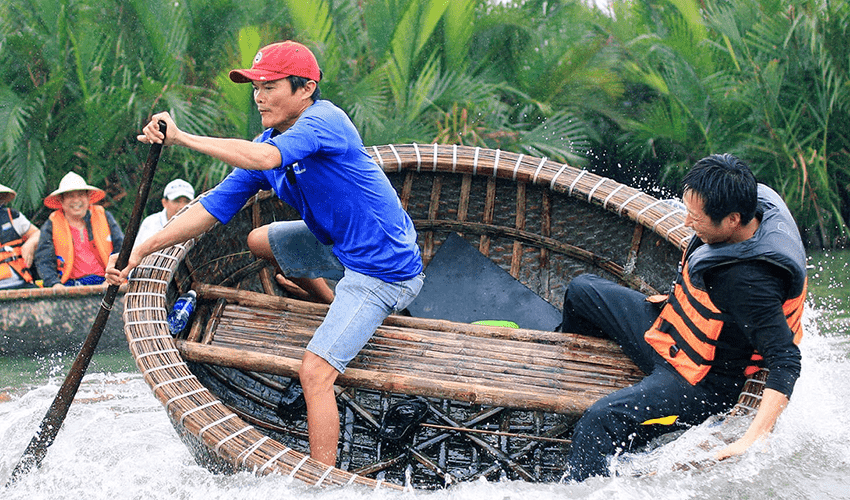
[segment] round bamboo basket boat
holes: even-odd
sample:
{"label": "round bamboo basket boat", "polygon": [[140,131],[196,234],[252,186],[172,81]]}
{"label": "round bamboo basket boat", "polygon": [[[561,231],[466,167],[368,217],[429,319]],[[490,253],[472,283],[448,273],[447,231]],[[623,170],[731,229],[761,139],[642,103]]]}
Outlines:
{"label": "round bamboo basket boat", "polygon": [[[338,388],[342,434],[337,467],[320,464],[305,454],[306,422],[286,420],[274,407],[298,366],[286,366],[279,371],[258,369],[269,357],[257,357],[257,371],[188,359],[193,345],[210,344],[223,300],[199,302],[197,317],[185,339],[173,339],[165,318],[176,297],[190,288],[207,289],[211,284],[235,287],[240,294],[284,295],[276,286],[269,268],[253,259],[244,242],[248,230],[270,222],[298,218],[295,212],[270,193],[258,193],[226,227],[218,224],[197,239],[160,251],[144,259],[131,278],[124,311],[125,334],[139,370],[166,410],[176,430],[200,463],[216,471],[251,470],[258,474],[284,474],[314,486],[358,485],[394,489],[431,487],[483,477],[549,481],[558,481],[569,440],[561,438],[584,408],[600,396],[639,380],[641,373],[609,342],[577,335],[520,330],[516,333],[448,322],[418,323],[415,318],[389,317],[385,325],[403,335],[415,329],[486,336],[507,335],[517,347],[523,335],[561,346],[565,356],[572,348],[594,349],[596,359],[608,358],[622,375],[611,381],[589,374],[591,384],[559,408],[547,408],[544,398],[528,408],[501,408],[486,404],[486,395],[474,394],[461,402],[439,397],[439,387],[426,392],[407,390],[389,373],[378,389],[358,389],[356,374],[349,379],[354,386]],[[684,225],[684,214],[679,207],[607,178],[543,158],[466,146],[405,144],[369,147],[368,151],[387,174],[416,226],[426,266],[449,235],[456,233],[539,296],[560,309],[568,281],[579,274],[593,272],[648,294],[666,292],[675,277],[676,264],[692,233]],[[425,424],[413,443],[393,447],[371,437],[388,407],[404,395],[418,394],[428,401],[437,423]],[[276,296],[291,307],[286,317],[322,313],[312,305]],[[249,327],[275,329],[274,322],[252,314],[241,320]]]}

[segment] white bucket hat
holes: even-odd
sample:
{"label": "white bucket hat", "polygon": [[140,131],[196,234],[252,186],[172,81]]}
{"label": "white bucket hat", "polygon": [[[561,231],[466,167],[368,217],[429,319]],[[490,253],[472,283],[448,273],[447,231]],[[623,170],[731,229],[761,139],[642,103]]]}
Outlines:
{"label": "white bucket hat", "polygon": [[52,209],[61,209],[61,203],[59,195],[67,192],[84,190],[89,192],[90,204],[96,203],[104,198],[106,193],[99,188],[87,184],[85,180],[79,175],[73,172],[70,172],[64,176],[60,182],[58,189],[53,192],[44,199],[44,205]]}
{"label": "white bucket hat", "polygon": [[10,188],[4,185],[0,184],[0,205],[4,205],[12,202],[16,196],[16,192]]}
{"label": "white bucket hat", "polygon": [[163,190],[163,198],[173,201],[180,197],[187,197],[191,202],[195,197],[194,188],[186,181],[182,179],[175,179],[168,183]]}

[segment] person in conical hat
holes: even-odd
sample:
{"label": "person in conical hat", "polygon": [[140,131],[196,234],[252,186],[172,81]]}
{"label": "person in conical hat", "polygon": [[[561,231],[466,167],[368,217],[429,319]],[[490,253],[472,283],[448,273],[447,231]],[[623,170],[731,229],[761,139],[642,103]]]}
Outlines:
{"label": "person in conical hat", "polygon": [[7,186],[0,184],[0,289],[22,288],[35,287],[34,280],[29,268],[33,263],[35,251],[39,240],[40,232],[23,214],[7,206],[16,198],[16,192]]}
{"label": "person in conical hat", "polygon": [[105,269],[110,255],[118,252],[123,242],[123,232],[112,215],[97,203],[105,197],[105,191],[89,184],[78,174],[69,171],[61,180],[58,188],[44,199],[45,206],[54,210],[41,229],[41,236],[35,257],[36,267],[45,287],[99,284],[104,282]]}

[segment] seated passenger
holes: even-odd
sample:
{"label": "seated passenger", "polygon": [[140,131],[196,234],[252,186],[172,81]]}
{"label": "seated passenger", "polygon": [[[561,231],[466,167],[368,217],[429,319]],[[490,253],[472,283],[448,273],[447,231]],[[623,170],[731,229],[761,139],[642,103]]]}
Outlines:
{"label": "seated passenger", "polygon": [[0,246],[0,289],[25,288],[31,288],[36,286],[29,269],[33,263],[35,250],[39,240],[40,230],[28,220],[23,214],[6,206],[13,201],[16,196],[16,192],[0,183]]}
{"label": "seated passenger", "polygon": [[163,210],[147,217],[142,221],[134,244],[134,248],[158,231],[163,228],[167,221],[192,200],[195,196],[194,188],[186,181],[182,179],[174,179],[164,187],[162,202]]}
{"label": "seated passenger", "polygon": [[105,267],[111,254],[119,251],[125,236],[112,215],[101,206],[94,204],[105,198],[105,191],[90,185],[77,173],[69,172],[60,182],[58,189],[45,198],[44,203],[48,208],[55,209],[43,226],[35,258],[38,273],[46,287],[100,284],[104,281]]}
{"label": "seated passenger", "polygon": [[803,333],[801,320],[806,296],[806,254],[797,226],[783,199],[769,187],[758,183],[748,165],[730,154],[714,154],[699,160],[683,178],[684,225],[694,231],[678,269],[672,292],[661,304],[639,292],[594,275],[579,275],[570,282],[565,295],[562,331],[609,337],[648,375],[638,383],[607,395],[590,407],[576,424],[568,461],[568,478],[577,481],[610,474],[610,457],[644,446],[660,435],[693,426],[733,407],[747,378],[762,366],[769,370],[760,407],[742,436],[713,454],[716,461],[739,455],[765,439],[787,405],[801,370],[801,353],[798,345]]}

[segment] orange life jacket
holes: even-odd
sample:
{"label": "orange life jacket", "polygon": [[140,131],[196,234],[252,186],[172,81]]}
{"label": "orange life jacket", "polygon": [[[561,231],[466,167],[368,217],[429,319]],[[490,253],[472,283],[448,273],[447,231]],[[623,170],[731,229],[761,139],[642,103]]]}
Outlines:
{"label": "orange life jacket", "polygon": [[[803,334],[801,321],[803,312],[807,282],[805,266],[805,252],[793,218],[779,195],[766,186],[759,184],[759,201],[764,213],[758,229],[753,237],[743,242],[732,244],[700,244],[695,236],[684,253],[679,275],[672,293],[658,318],[645,334],[645,339],[663,357],[693,386],[704,378],[711,368],[717,345],[726,317],[710,300],[703,279],[706,271],[714,266],[748,260],[765,260],[791,272],[791,288],[783,305],[786,321],[794,336],[794,342],[799,343]],[[755,350],[752,357],[753,364],[744,371],[748,374],[757,371],[762,357]]]}
{"label": "orange life jacket", "polygon": [[21,246],[23,245],[24,241],[21,235],[16,231],[12,225],[13,218],[10,208],[0,211],[0,243],[2,243],[2,248],[0,248],[0,280],[11,278],[17,273],[23,280],[29,283],[33,283],[33,279],[28,269],[22,256]]}
{"label": "orange life jacket", "polygon": [[[55,210],[49,217],[53,225],[53,243],[58,262],[57,266],[60,274],[61,283],[66,283],[70,277],[74,262],[74,252],[70,226],[62,210]],[[105,268],[113,248],[110,228],[105,213],[105,209],[99,205],[90,205],[92,232],[91,236],[98,260]]]}

